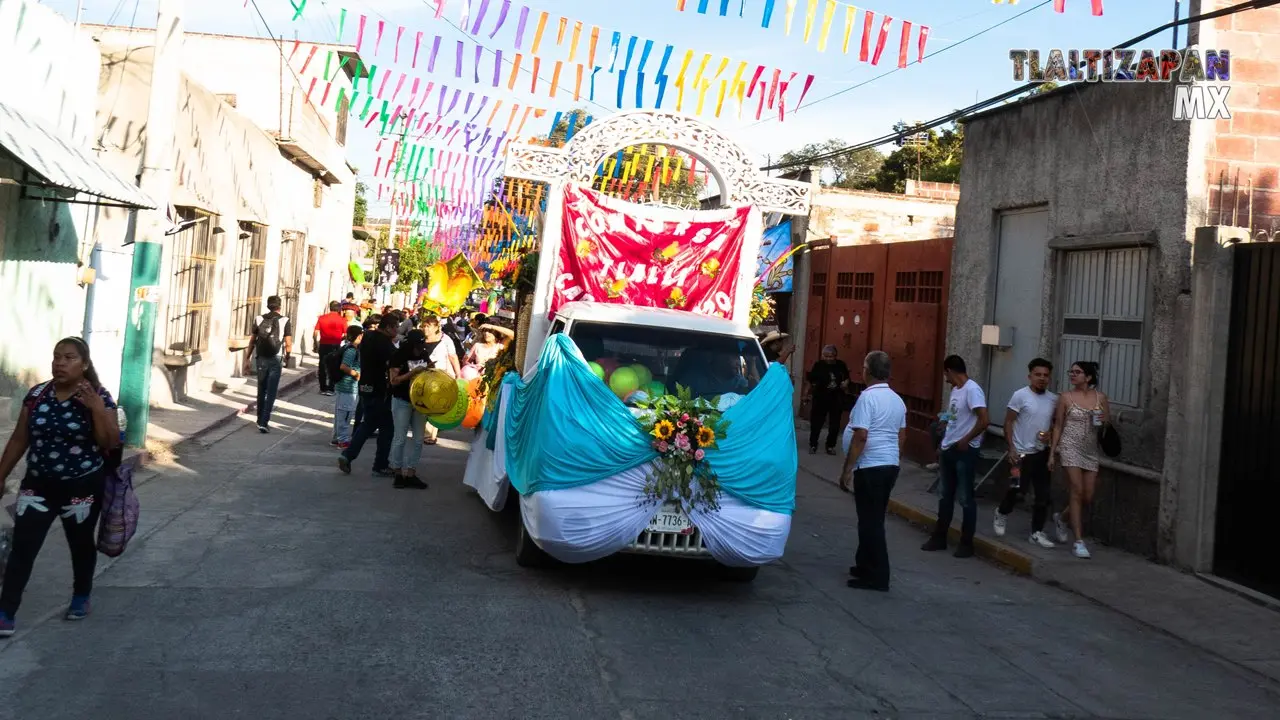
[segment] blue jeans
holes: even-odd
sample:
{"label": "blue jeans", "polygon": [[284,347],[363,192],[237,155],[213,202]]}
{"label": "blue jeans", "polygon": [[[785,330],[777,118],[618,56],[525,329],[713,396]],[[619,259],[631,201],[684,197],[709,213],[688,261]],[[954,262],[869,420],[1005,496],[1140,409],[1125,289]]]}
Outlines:
{"label": "blue jeans", "polygon": [[358,394],[354,392],[348,393],[338,392],[335,396],[334,428],[333,439],[340,443],[349,443],[352,437],[353,421],[358,401]]}
{"label": "blue jeans", "polygon": [[[393,470],[401,470],[408,474],[414,474],[422,453],[423,443],[426,432],[427,419],[426,415],[417,411],[410,402],[397,398],[392,398],[392,413],[394,420],[394,434],[391,446],[389,467]],[[406,434],[412,434],[412,439],[406,440]]]}
{"label": "blue jeans", "polygon": [[269,424],[276,400],[282,369],[282,362],[279,356],[273,357],[256,357],[257,385],[257,424],[261,427],[265,427]]}
{"label": "blue jeans", "polygon": [[979,450],[966,445],[962,447],[955,446],[942,450],[939,460],[940,468],[939,478],[941,491],[938,509],[938,518],[934,533],[935,539],[945,540],[953,518],[954,504],[957,499],[962,509],[961,545],[972,544],[977,522],[977,507],[975,495],[975,473]]}
{"label": "blue jeans", "polygon": [[352,437],[350,446],[341,453],[349,462],[357,459],[366,441],[377,431],[376,452],[373,467],[374,472],[387,469],[394,430],[394,425],[389,398],[384,395],[362,395],[360,399],[364,409],[364,414]]}

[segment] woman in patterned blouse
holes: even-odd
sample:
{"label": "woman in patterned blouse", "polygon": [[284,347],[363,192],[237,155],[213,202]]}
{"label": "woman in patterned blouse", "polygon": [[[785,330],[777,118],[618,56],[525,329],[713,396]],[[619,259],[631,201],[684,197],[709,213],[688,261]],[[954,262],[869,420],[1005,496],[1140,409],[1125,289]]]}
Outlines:
{"label": "woman in patterned blouse", "polygon": [[0,458],[0,483],[8,477],[25,451],[27,464],[17,504],[12,546],[0,593],[0,638],[14,634],[14,619],[34,563],[54,518],[60,516],[71,553],[74,577],[73,596],[65,619],[80,620],[87,616],[96,560],[96,527],[100,508],[104,473],[108,456],[121,442],[113,398],[100,384],[85,341],[73,337],[60,340],[53,349],[52,380],[37,386],[27,394],[18,422]]}

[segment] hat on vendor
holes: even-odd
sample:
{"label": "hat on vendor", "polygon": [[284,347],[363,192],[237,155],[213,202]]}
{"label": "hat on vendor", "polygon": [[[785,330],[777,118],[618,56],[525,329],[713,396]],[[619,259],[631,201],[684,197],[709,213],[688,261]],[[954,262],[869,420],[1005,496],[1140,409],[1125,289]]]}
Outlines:
{"label": "hat on vendor", "polygon": [[764,335],[759,341],[761,345],[764,345],[790,337],[789,334],[779,332],[775,330]]}

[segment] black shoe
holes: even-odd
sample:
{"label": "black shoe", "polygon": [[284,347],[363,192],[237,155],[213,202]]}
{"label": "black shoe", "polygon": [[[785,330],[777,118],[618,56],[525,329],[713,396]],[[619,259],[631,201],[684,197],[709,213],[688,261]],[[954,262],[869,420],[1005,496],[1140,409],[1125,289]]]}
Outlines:
{"label": "black shoe", "polygon": [[855,565],[849,567],[849,573],[850,577],[855,578],[861,577],[865,573],[862,569]]}
{"label": "black shoe", "polygon": [[269,429],[267,425],[263,424],[259,424],[257,427],[259,432],[262,434],[266,434],[269,433]]}
{"label": "black shoe", "polygon": [[341,472],[349,475],[351,472],[350,460],[343,455],[340,455],[337,461],[337,465]]}
{"label": "black shoe", "polygon": [[882,592],[887,592],[890,587],[886,584],[882,585],[873,583],[867,580],[859,578],[854,578],[847,581],[847,586],[856,589],[872,590]]}
{"label": "black shoe", "polygon": [[828,455],[832,455],[832,456],[836,455],[836,452],[834,448],[828,447],[830,448],[826,448],[826,454]]}
{"label": "black shoe", "polygon": [[959,558],[969,558],[974,556],[974,549],[972,544],[961,543],[958,547],[954,554],[954,557]]}
{"label": "black shoe", "polygon": [[428,489],[428,485],[426,483],[415,476],[405,476],[403,479],[404,487],[410,489]]}
{"label": "black shoe", "polygon": [[407,477],[396,472],[394,476],[393,487],[396,489],[405,489],[409,487],[407,483],[408,479]]}
{"label": "black shoe", "polygon": [[397,477],[398,475],[388,468],[381,468],[372,470],[372,474],[376,476],[383,477]]}
{"label": "black shoe", "polygon": [[933,536],[921,546],[921,550],[926,552],[939,551],[947,550],[947,544],[946,539]]}
{"label": "black shoe", "polygon": [[818,447],[814,446],[809,448],[809,454],[813,455],[817,453],[817,448]]}

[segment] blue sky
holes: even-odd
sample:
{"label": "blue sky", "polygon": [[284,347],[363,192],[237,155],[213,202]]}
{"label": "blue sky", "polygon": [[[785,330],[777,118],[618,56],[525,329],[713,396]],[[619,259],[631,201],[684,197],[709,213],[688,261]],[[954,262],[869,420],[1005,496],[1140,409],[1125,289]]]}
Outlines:
{"label": "blue sky", "polygon": [[[738,60],[799,72],[798,83],[810,72],[817,76],[803,108],[789,112],[785,121],[755,122],[754,107],[740,119],[727,109],[720,119],[705,116],[764,160],[807,143],[835,137],[854,143],[885,134],[897,120],[927,120],[1013,87],[1009,48],[1104,48],[1171,20],[1171,0],[1108,0],[1103,17],[1091,16],[1088,0],[1067,0],[1065,14],[1054,14],[1051,3],[961,45],[827,101],[813,101],[896,68],[899,26],[895,20],[885,54],[878,66],[857,62],[858,26],[848,56],[840,52],[843,10],[837,12],[829,47],[822,53],[801,38],[806,0],[800,0],[791,36],[784,34],[781,18],[785,0],[779,0],[771,29],[761,28],[760,19],[765,0],[746,0],[744,17],[736,16],[742,0],[730,0],[730,17],[718,17],[716,0],[708,16],[695,13],[698,0],[688,0],[689,11],[676,11],[676,0],[529,0],[532,10],[552,13],[542,53],[554,59],[565,55],[553,45],[559,16],[602,27],[601,53],[607,55],[612,30],[623,31],[623,53],[630,34],[656,41],[650,68],[655,69],[666,43],[675,45],[674,70],[686,49],[713,54],[712,69],[722,55]],[[354,43],[358,15],[407,26],[406,37],[419,30],[449,42],[466,37],[435,15],[425,0],[308,0],[302,19],[293,23],[289,0],[255,0],[273,34],[326,42],[335,40],[340,7],[349,11],[344,41]],[[1042,0],[1020,0],[1017,5],[994,4],[989,0],[870,0],[864,9],[931,27],[927,51],[932,53],[1037,5]],[[264,37],[268,34],[252,5],[243,0],[187,0],[188,30]],[[154,26],[156,0],[84,0],[84,22]],[[562,87],[572,87],[572,72],[562,77],[560,97],[553,100],[545,91],[551,68],[544,64],[538,96],[528,95],[528,81],[518,85],[516,94],[481,86],[462,87],[512,102],[529,102],[558,111],[576,106]],[[515,0],[507,24],[494,40],[488,38],[502,1],[493,0],[478,40],[491,49],[502,49],[506,60],[512,59],[517,12],[525,1]],[[366,174],[373,169],[376,124],[369,131],[352,123],[356,136],[349,144],[350,160]],[[617,111],[612,78],[601,80],[596,99],[603,107],[581,102],[597,115]],[[45,4],[73,18],[76,0],[45,0]],[[463,0],[446,0],[445,19],[459,22]],[[1168,33],[1143,44],[1158,49],[1170,44],[1172,37]],[[527,51],[534,30],[532,18],[523,45]],[[663,107],[671,107],[674,89],[670,89]],[[646,101],[652,104],[657,92],[646,90]],[[550,116],[540,126],[549,130]]]}

